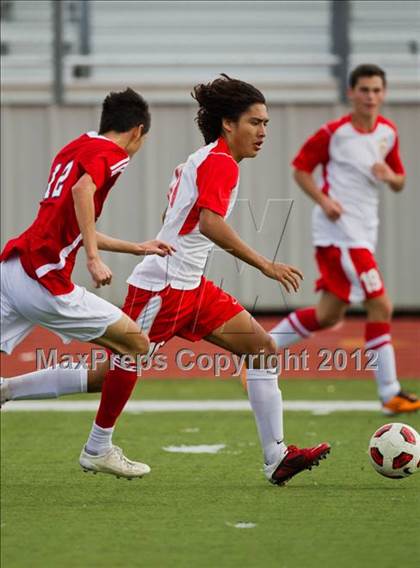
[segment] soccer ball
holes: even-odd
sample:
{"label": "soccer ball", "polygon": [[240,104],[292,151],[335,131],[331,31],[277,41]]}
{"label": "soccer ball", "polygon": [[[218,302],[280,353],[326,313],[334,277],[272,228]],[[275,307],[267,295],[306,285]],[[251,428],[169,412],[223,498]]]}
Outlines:
{"label": "soccer ball", "polygon": [[400,423],[391,423],[381,426],[373,435],[369,444],[369,454],[370,460],[375,470],[383,476],[396,479],[407,477],[419,470],[420,466],[420,435],[410,426]]}

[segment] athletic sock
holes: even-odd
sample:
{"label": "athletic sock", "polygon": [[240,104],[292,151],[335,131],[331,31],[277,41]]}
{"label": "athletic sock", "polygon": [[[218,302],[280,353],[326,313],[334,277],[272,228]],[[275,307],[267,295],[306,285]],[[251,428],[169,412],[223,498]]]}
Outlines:
{"label": "athletic sock", "polygon": [[107,373],[103,382],[101,399],[95,422],[100,428],[108,428],[113,427],[124,408],[132,392],[137,381],[137,371],[134,363],[125,364],[122,358],[117,356],[113,358],[113,364]]}
{"label": "athletic sock", "polygon": [[283,427],[283,405],[281,392],[278,386],[278,379],[276,374],[272,371],[265,369],[247,369],[247,388],[249,400],[254,414],[261,443],[263,450],[265,464],[270,465],[281,461],[286,454],[287,448],[284,442]]}
{"label": "athletic sock", "polygon": [[105,377],[102,388],[102,393],[99,408],[91,431],[88,438],[85,448],[88,453],[97,454],[102,454],[112,447],[112,436],[115,423],[122,412],[133,390],[137,380],[137,371],[135,363],[124,363],[123,358],[118,356],[114,356],[111,363],[111,367]]}
{"label": "athletic sock", "polygon": [[270,331],[270,334],[276,343],[278,349],[286,347],[311,336],[312,332],[319,330],[320,326],[316,316],[316,310],[313,306],[309,308],[299,309],[291,313]]}
{"label": "athletic sock", "polygon": [[401,391],[401,386],[397,378],[395,356],[394,348],[391,342],[390,325],[388,322],[366,322],[365,338],[366,340],[365,348],[368,350],[373,350],[377,353],[376,368],[374,372],[377,385],[379,396],[383,402],[387,402]]}
{"label": "athletic sock", "polygon": [[88,440],[85,447],[86,452],[93,455],[101,455],[107,452],[112,446],[112,436],[114,429],[113,427],[109,428],[102,428],[94,423],[90,432]]}
{"label": "athletic sock", "polygon": [[48,368],[12,378],[7,379],[8,390],[10,400],[44,399],[55,398],[64,395],[87,392],[87,369],[74,364],[70,364],[66,368],[58,366]]}

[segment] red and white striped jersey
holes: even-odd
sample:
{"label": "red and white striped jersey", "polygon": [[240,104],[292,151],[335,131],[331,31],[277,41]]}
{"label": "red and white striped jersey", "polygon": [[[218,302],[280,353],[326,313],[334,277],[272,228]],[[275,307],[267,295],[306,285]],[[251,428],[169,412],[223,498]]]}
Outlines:
{"label": "red and white striped jersey", "polygon": [[87,132],[63,147],[53,161],[46,189],[36,218],[32,225],[18,237],[9,241],[3,249],[0,260],[3,261],[15,254],[19,255],[22,265],[29,276],[38,281],[54,295],[69,294],[74,288],[71,278],[77,252],[82,244],[82,237],[76,217],[72,192],[72,188],[85,173],[90,175],[97,189],[94,194],[95,220],[99,217],[105,200],[109,191],[130,161],[127,152],[109,139],[94,132]]}
{"label": "red and white striped jersey", "polygon": [[199,286],[208,256],[215,244],[199,231],[199,218],[202,208],[211,210],[225,218],[229,216],[236,200],[239,181],[239,167],[231,155],[226,141],[222,138],[201,148],[189,156],[185,163],[178,166],[175,170],[168,195],[168,205],[163,226],[156,238],[166,241],[176,248],[176,254],[163,258],[155,255],[146,257],[143,262],[137,265],[127,282],[136,287],[148,290],[159,291],[168,285],[176,289],[193,289]]}
{"label": "red and white striped jersey", "polygon": [[319,205],[315,206],[312,219],[313,241],[315,246],[327,246],[331,245],[367,248],[373,252],[376,246],[378,224],[378,204],[380,192],[384,184],[376,179],[372,172],[372,166],[377,162],[386,162],[396,174],[404,174],[404,168],[400,157],[397,127],[390,121],[380,116],[371,132],[360,131],[351,123],[351,115],[347,115],[337,120],[327,123],[305,142],[292,163],[295,168],[311,173],[317,165],[322,165],[323,180],[321,189],[342,205],[344,211],[338,220],[330,221]]}

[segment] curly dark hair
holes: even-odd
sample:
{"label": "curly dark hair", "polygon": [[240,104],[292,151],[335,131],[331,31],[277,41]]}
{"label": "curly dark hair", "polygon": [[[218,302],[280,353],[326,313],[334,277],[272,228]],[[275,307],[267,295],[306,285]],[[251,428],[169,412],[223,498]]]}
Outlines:
{"label": "curly dark hair", "polygon": [[151,123],[151,116],[149,110],[148,104],[143,97],[132,89],[128,87],[126,90],[119,92],[112,92],[107,95],[103,102],[100,122],[99,135],[110,131],[114,131],[119,133],[126,132],[139,125],[143,125],[143,135],[149,131]]}
{"label": "curly dark hair", "polygon": [[199,84],[195,86],[191,95],[198,103],[199,107],[196,118],[197,123],[207,145],[216,140],[222,133],[222,119],[228,119],[237,122],[242,114],[252,105],[258,103],[265,104],[265,97],[259,90],[252,85],[237,79],[234,79],[225,74],[221,74],[221,76],[210,83],[204,84]]}
{"label": "curly dark hair", "polygon": [[383,82],[383,86],[386,87],[387,80],[385,71],[380,67],[375,64],[361,64],[351,71],[349,78],[349,86],[354,89],[359,79],[363,77],[369,77],[377,76],[381,77]]}

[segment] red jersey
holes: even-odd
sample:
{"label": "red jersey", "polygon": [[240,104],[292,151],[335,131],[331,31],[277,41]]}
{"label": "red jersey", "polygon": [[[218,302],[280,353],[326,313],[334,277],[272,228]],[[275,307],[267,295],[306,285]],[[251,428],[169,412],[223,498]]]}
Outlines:
{"label": "red jersey", "polygon": [[23,267],[29,276],[38,281],[54,295],[69,294],[74,288],[71,278],[77,252],[82,244],[82,237],[76,216],[72,192],[72,188],[85,173],[89,174],[97,188],[94,195],[95,220],[99,217],[107,195],[121,173],[130,162],[127,152],[111,140],[90,131],[69,143],[57,154],[52,164],[46,189],[36,218],[32,225],[18,237],[9,241],[1,253],[0,260],[3,261],[15,254],[19,255]]}

